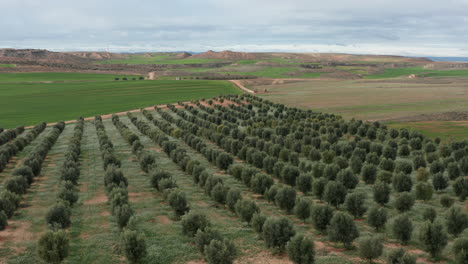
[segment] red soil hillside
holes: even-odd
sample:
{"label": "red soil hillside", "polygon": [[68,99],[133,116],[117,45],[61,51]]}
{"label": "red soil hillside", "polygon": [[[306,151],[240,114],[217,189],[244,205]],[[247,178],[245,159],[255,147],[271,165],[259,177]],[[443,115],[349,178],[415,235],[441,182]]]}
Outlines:
{"label": "red soil hillside", "polygon": [[237,60],[250,60],[261,59],[256,54],[250,53],[238,52],[228,51],[228,50],[220,52],[215,52],[210,50],[206,52],[201,54],[193,55],[192,58],[214,59]]}

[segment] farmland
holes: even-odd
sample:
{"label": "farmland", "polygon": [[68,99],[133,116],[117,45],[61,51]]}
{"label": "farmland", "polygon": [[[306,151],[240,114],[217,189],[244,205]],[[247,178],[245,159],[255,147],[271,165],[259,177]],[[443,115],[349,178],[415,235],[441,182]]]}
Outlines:
{"label": "farmland", "polygon": [[139,76],[127,75],[99,74],[89,73],[64,72],[39,72],[35,73],[0,73],[0,83],[9,82],[58,82],[81,81],[111,81],[118,77],[120,78],[125,77],[131,78],[132,77],[137,77]]}
{"label": "farmland", "polygon": [[[2,103],[0,107],[3,116],[9,118],[2,118],[1,123],[3,127],[9,128],[21,125],[33,125],[42,121],[51,122],[74,119],[78,116],[88,117],[100,114],[107,114],[145,107],[155,104],[163,104],[178,101],[186,101],[223,94],[239,93],[239,90],[230,83],[222,81],[140,81],[112,81],[80,82],[52,83],[0,83],[0,93],[2,97]],[[28,74],[20,79],[4,77],[0,73],[0,79],[12,81],[17,80],[39,80],[43,78],[48,80],[85,78],[89,80],[94,78],[94,76],[75,74],[39,74]],[[99,76],[100,80],[111,76]]]}
{"label": "farmland", "polygon": [[[226,259],[236,258],[236,263],[290,263],[297,249],[292,241],[302,241],[305,254],[320,264],[367,262],[364,251],[381,263],[395,253],[395,248],[402,248],[407,259],[423,263],[439,262],[452,263],[464,256],[453,248],[456,240],[459,245],[467,233],[466,224],[467,169],[466,142],[443,143],[407,129],[389,129],[379,122],[370,123],[353,120],[347,121],[338,116],[301,110],[273,103],[251,95],[223,95],[218,97],[157,107],[141,111],[50,126],[38,125],[32,130],[17,130],[15,135],[0,147],[0,152],[7,160],[1,164],[0,180],[2,185],[1,203],[4,211],[6,200],[21,199],[17,206],[8,207],[8,222],[5,230],[0,231],[2,260],[8,263],[40,263],[48,254],[36,254],[43,249],[45,235],[67,240],[69,247],[65,263],[126,263],[130,257],[140,263],[203,263],[203,259],[209,260],[218,253]],[[146,250],[131,250],[130,240]],[[376,246],[366,250],[366,241]],[[223,251],[215,250],[218,245],[227,249]],[[206,245],[204,252],[197,249],[201,245]],[[203,236],[212,237],[211,241],[202,240]],[[149,105],[158,104],[155,97]]]}

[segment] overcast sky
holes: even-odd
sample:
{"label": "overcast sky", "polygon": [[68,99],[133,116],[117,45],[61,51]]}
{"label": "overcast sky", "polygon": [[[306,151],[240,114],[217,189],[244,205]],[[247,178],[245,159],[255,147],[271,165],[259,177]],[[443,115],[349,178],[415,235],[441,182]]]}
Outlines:
{"label": "overcast sky", "polygon": [[114,52],[161,51],[205,51],[211,49],[217,51],[229,49],[239,51],[336,52],[363,54],[388,54],[418,56],[468,56],[468,0],[260,0],[78,0],[0,0],[1,13],[0,18],[0,48],[43,48],[57,51],[70,50],[108,50]]}

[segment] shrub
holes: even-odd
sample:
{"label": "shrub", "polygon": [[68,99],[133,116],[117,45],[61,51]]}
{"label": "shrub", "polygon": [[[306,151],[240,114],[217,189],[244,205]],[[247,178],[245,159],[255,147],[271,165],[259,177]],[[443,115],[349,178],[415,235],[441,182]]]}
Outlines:
{"label": "shrub", "polygon": [[406,161],[397,161],[396,164],[395,171],[396,173],[403,172],[405,174],[411,174],[411,173],[413,169],[411,163]]}
{"label": "shrub", "polygon": [[363,180],[366,184],[374,184],[377,174],[377,168],[375,165],[371,164],[367,164],[363,166],[361,173]]}
{"label": "shrub", "polygon": [[25,194],[28,187],[28,185],[27,180],[21,176],[13,176],[5,181],[4,186],[5,189],[10,192],[20,195]]}
{"label": "shrub", "polygon": [[431,206],[426,208],[425,208],[422,213],[422,215],[423,219],[428,221],[432,222],[436,219],[437,215],[437,213],[435,209]]}
{"label": "shrub", "polygon": [[13,216],[14,212],[15,211],[17,207],[12,200],[7,198],[8,197],[4,197],[4,195],[5,191],[7,193],[10,193],[14,195],[17,195],[5,190],[4,194],[3,192],[2,195],[3,197],[0,197],[0,211],[2,211],[6,214],[8,218]]}
{"label": "shrub", "polygon": [[282,170],[281,174],[281,178],[283,181],[285,183],[289,185],[294,186],[296,182],[297,177],[299,177],[300,173],[299,169],[297,167],[290,165],[286,165]]}
{"label": "shrub", "polygon": [[235,206],[235,210],[238,216],[243,220],[250,224],[252,218],[254,213],[257,213],[261,211],[255,202],[249,199],[241,199],[243,200],[238,200],[238,201]]}
{"label": "shrub", "polygon": [[448,182],[449,182],[448,178],[441,173],[437,173],[433,175],[432,180],[432,184],[435,190],[439,191],[442,190],[446,189],[448,186]]}
{"label": "shrub", "polygon": [[163,178],[159,183],[158,190],[161,192],[163,192],[167,190],[174,189],[178,187],[176,181],[172,178]]}
{"label": "shrub", "polygon": [[207,228],[204,230],[199,230],[196,232],[195,239],[195,243],[197,247],[200,251],[202,253],[204,253],[204,250],[205,246],[209,245],[212,240],[222,240],[222,238],[221,234],[217,231],[211,228]]}
{"label": "shrub", "polygon": [[341,182],[346,188],[350,189],[354,189],[357,185],[359,182],[359,180],[357,176],[349,169],[345,169],[340,171],[337,176],[337,181]]}
{"label": "shrub", "polygon": [[387,210],[383,207],[378,206],[374,206],[369,210],[367,220],[368,224],[375,228],[377,231],[384,227],[387,221],[388,217]]}
{"label": "shrub", "polygon": [[417,170],[422,167],[423,168],[425,168],[427,164],[426,165],[426,161],[422,155],[418,155],[413,158],[413,169],[416,170]]}
{"label": "shrub", "polygon": [[359,256],[363,259],[369,260],[370,263],[372,263],[372,260],[377,258],[381,256],[383,252],[383,244],[381,238],[376,236],[372,236],[374,237],[365,237],[358,240],[358,244]]}
{"label": "shrub", "polygon": [[391,183],[393,178],[393,173],[388,171],[380,170],[377,175],[377,180],[383,182],[387,183]]}
{"label": "shrub", "polygon": [[221,240],[214,239],[205,247],[204,252],[206,259],[209,264],[232,264],[234,260],[237,255],[237,250],[233,242],[229,240],[225,239]]}
{"label": "shrub", "polygon": [[320,200],[322,200],[325,187],[328,182],[325,178],[319,178],[315,180],[314,179],[312,186],[312,191],[315,196]]}
{"label": "shrub", "polygon": [[430,167],[430,172],[431,174],[442,173],[444,172],[444,167],[442,163],[440,161],[436,160],[437,161],[433,161]]}
{"label": "shrub", "polygon": [[233,159],[232,156],[228,154],[223,152],[216,158],[216,164],[220,169],[225,170],[233,163]]}
{"label": "shrub", "polygon": [[457,239],[453,245],[453,249],[452,249],[455,256],[455,260],[457,264],[466,264],[468,259],[468,237],[465,237]]}
{"label": "shrub", "polygon": [[386,158],[382,158],[380,163],[379,165],[380,169],[387,171],[392,172],[394,171],[395,165],[394,161],[391,159]]}
{"label": "shrub", "polygon": [[296,188],[303,193],[306,194],[312,190],[312,186],[313,178],[311,174],[301,174],[296,180]]}
{"label": "shrub", "polygon": [[359,174],[361,171],[362,165],[362,161],[359,157],[355,156],[352,156],[350,160],[350,167],[353,173]]}
{"label": "shrub", "polygon": [[63,202],[59,202],[49,209],[46,215],[46,221],[49,226],[53,226],[57,225],[61,227],[62,228],[66,228],[70,226],[71,222],[70,218],[71,216],[71,209]]}
{"label": "shrub", "polygon": [[189,211],[189,208],[187,200],[185,193],[177,189],[175,189],[169,194],[168,198],[168,202],[171,207],[175,212],[177,216],[181,216],[185,214],[185,213]]}
{"label": "shrub", "polygon": [[37,252],[39,257],[47,263],[59,263],[63,261],[68,255],[69,249],[69,240],[66,233],[62,230],[55,231],[49,230],[40,237],[38,241]]}
{"label": "shrub", "polygon": [[392,222],[391,226],[391,230],[396,239],[398,239],[403,245],[407,245],[408,243],[411,239],[413,230],[413,226],[412,222],[406,214],[402,214],[395,217],[395,218]]}
{"label": "shrub", "polygon": [[457,206],[452,206],[448,211],[445,218],[446,220],[447,231],[451,234],[455,236],[458,236],[464,229],[468,227],[468,217],[467,213],[463,212],[461,208]]}
{"label": "shrub", "polygon": [[0,231],[5,229],[8,224],[7,218],[8,220],[7,216],[3,210],[1,211],[0,212]]}
{"label": "shrub", "polygon": [[365,158],[366,163],[375,165],[376,166],[380,164],[380,160],[381,161],[379,156],[375,153],[368,153],[366,156],[366,160]]}
{"label": "shrub", "polygon": [[417,256],[415,256],[405,252],[405,250],[401,248],[397,249],[395,249],[390,251],[387,256],[387,263],[390,264],[416,264]]}
{"label": "shrub", "polygon": [[426,182],[429,178],[429,173],[425,168],[419,167],[421,168],[417,169],[416,174],[416,179],[417,181]]}
{"label": "shrub", "polygon": [[398,150],[398,155],[403,156],[409,156],[410,152],[410,150],[408,146],[409,145],[404,144],[406,145],[400,145],[399,149]]}
{"label": "shrub", "polygon": [[390,198],[390,194],[391,190],[390,185],[384,182],[383,182],[380,181],[376,183],[373,188],[373,193],[374,201],[383,206],[389,202]]}
{"label": "shrub", "polygon": [[426,252],[430,253],[433,258],[437,258],[440,254],[440,253],[447,244],[448,238],[446,231],[442,224],[438,221],[433,222],[426,222],[421,225],[419,231],[419,241],[423,248]]}
{"label": "shrub", "polygon": [[427,183],[423,182],[419,182],[416,186],[415,191],[416,199],[428,201],[429,200],[431,200],[433,192],[433,189],[431,185]]}
{"label": "shrub", "polygon": [[119,206],[115,209],[115,214],[117,221],[118,226],[122,229],[122,228],[126,227],[130,219],[133,215],[134,213],[132,209],[128,204],[123,204],[125,205]]}
{"label": "shrub", "polygon": [[336,212],[333,216],[328,227],[328,238],[333,242],[342,242],[346,248],[350,248],[354,240],[359,236],[359,232],[355,224],[352,216],[346,213],[340,212]]}
{"label": "shrub", "polygon": [[144,235],[136,231],[130,230],[124,230],[121,236],[122,244],[122,248],[125,255],[129,263],[141,263],[141,261],[146,255],[146,245]]}
{"label": "shrub", "polygon": [[229,188],[224,186],[221,182],[219,182],[213,187],[210,194],[211,194],[212,199],[218,203],[223,204],[227,203],[226,202],[227,194],[229,190]]}
{"label": "shrub", "polygon": [[440,204],[444,207],[448,208],[452,206],[454,203],[454,199],[448,195],[442,195],[440,198]]}
{"label": "shrub", "polygon": [[252,226],[256,233],[262,233],[263,229],[263,226],[267,218],[264,214],[260,213],[254,213],[254,214],[251,221],[252,222]]}
{"label": "shrub", "polygon": [[181,221],[182,229],[183,234],[188,236],[190,237],[194,237],[198,230],[204,231],[205,229],[211,225],[206,215],[198,212],[191,211],[183,216]]}
{"label": "shrub", "polygon": [[315,229],[319,230],[321,232],[325,232],[333,216],[334,210],[333,208],[327,205],[315,205],[312,209],[311,219]]}
{"label": "shrub", "polygon": [[233,212],[235,211],[235,206],[238,201],[242,198],[240,190],[236,189],[230,189],[227,194],[226,197],[226,203],[228,208]]}
{"label": "shrub", "polygon": [[407,192],[411,191],[412,187],[413,184],[410,176],[406,174],[402,173],[397,173],[397,174],[393,176],[392,183],[394,189],[398,192]]}
{"label": "shrub", "polygon": [[459,198],[462,201],[464,201],[468,195],[468,178],[466,177],[459,177],[453,184],[453,189],[455,193]]}
{"label": "shrub", "polygon": [[326,179],[331,180],[336,180],[337,175],[340,170],[340,168],[335,164],[329,164],[325,166],[323,171],[323,175]]}
{"label": "shrub", "polygon": [[313,264],[315,259],[315,254],[314,243],[312,239],[303,235],[295,235],[287,244],[286,248],[289,259],[293,262],[297,264]]}
{"label": "shrub", "polygon": [[34,177],[34,174],[32,170],[29,166],[21,166],[13,171],[12,174],[12,175],[17,176],[21,176],[27,180],[29,186],[32,182]]}
{"label": "shrub", "polygon": [[287,211],[288,213],[291,212],[294,207],[296,199],[296,192],[292,187],[288,186],[284,186],[280,188],[275,196],[275,204],[282,209]]}
{"label": "shrub", "polygon": [[275,202],[275,197],[277,193],[280,188],[278,185],[272,185],[265,194],[266,198],[269,202]]}
{"label": "shrub", "polygon": [[265,222],[263,226],[263,232],[262,230],[263,238],[268,248],[272,248],[279,251],[279,252],[283,252],[288,241],[295,235],[295,231],[294,226],[290,221],[290,220],[284,217],[277,218],[269,217]]}
{"label": "shrub", "polygon": [[324,200],[328,202],[329,204],[334,206],[337,207],[345,201],[345,198],[347,194],[347,190],[345,186],[342,183],[333,181],[329,181],[325,187],[324,194],[323,193]]}
{"label": "shrub", "polygon": [[79,197],[79,196],[76,190],[72,189],[69,189],[62,187],[58,193],[57,197],[63,200],[68,202],[71,205],[75,204],[78,201]]}
{"label": "shrub", "polygon": [[461,174],[460,170],[457,163],[455,162],[450,162],[447,167],[448,177],[452,180],[454,180],[460,176]]}
{"label": "shrub", "polygon": [[307,199],[303,198],[299,198],[294,207],[294,214],[299,218],[305,222],[306,219],[310,217],[311,211],[311,202]]}
{"label": "shrub", "polygon": [[411,210],[415,202],[415,198],[411,193],[407,192],[403,192],[395,199],[394,206],[399,212],[405,212]]}
{"label": "shrub", "polygon": [[263,173],[256,173],[251,180],[251,184],[250,185],[252,189],[253,192],[260,194],[264,194],[266,190],[268,190],[274,183],[274,181],[271,176]]}
{"label": "shrub", "polygon": [[347,211],[356,218],[362,217],[367,210],[367,208],[365,205],[366,195],[363,193],[357,192],[353,192],[355,193],[349,193],[346,197],[344,205]]}

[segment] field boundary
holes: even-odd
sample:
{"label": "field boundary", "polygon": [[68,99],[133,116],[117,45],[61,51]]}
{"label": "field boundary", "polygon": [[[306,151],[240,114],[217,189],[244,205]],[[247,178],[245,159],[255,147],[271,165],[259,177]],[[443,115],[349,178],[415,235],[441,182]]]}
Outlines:
{"label": "field boundary", "polygon": [[255,94],[255,92],[245,87],[241,82],[242,81],[236,80],[230,80],[228,81],[234,84],[234,86],[235,86],[240,89],[244,91],[245,92],[253,94]]}

